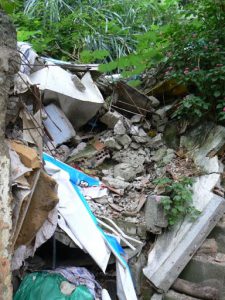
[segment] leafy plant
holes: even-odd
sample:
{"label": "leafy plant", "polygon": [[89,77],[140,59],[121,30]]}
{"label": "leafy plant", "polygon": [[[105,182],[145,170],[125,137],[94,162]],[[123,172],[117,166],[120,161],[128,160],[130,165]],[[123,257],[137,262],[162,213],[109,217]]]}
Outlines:
{"label": "leafy plant", "polygon": [[177,182],[167,177],[163,177],[155,180],[154,183],[164,188],[166,193],[169,197],[163,198],[161,202],[164,210],[168,218],[168,224],[171,226],[177,224],[183,217],[187,216],[193,221],[201,214],[192,204],[192,194],[191,187],[193,183],[192,179],[188,177],[184,177]]}
{"label": "leafy plant", "polygon": [[[30,42],[37,51],[61,59],[70,59],[82,61],[83,56],[79,55],[84,51],[96,51],[101,50],[108,51],[108,57],[100,60],[93,55],[90,56],[89,62],[103,61],[108,62],[131,53],[135,52],[137,43],[136,36],[145,33],[149,28],[159,12],[157,1],[153,0],[148,1],[144,0],[140,1],[136,0],[114,0],[110,1],[96,0],[25,0],[27,1],[17,0],[20,4],[17,8],[12,16],[18,29],[20,40]],[[41,32],[41,34],[27,37],[26,32],[35,32],[37,31]]]}
{"label": "leafy plant", "polygon": [[109,72],[118,69],[122,71],[123,76],[128,77],[140,74],[144,71],[153,68],[158,69],[157,75],[157,79],[161,81],[166,80],[172,80],[187,87],[188,93],[193,95],[180,100],[177,111],[173,116],[179,118],[184,117],[193,120],[194,118],[205,117],[209,111],[210,118],[220,121],[225,119],[225,112],[223,109],[225,106],[225,56],[224,47],[225,43],[224,30],[221,24],[225,24],[225,5],[224,0],[210,0],[188,1],[186,5],[180,5],[181,1],[173,1],[167,0],[160,3],[158,7],[161,13],[151,26],[147,32],[137,37],[137,43],[136,52],[101,66],[100,71]]}
{"label": "leafy plant", "polygon": [[10,13],[8,14],[12,13],[16,5],[17,1],[15,0],[0,0],[0,9],[2,9],[8,13]]}
{"label": "leafy plant", "polygon": [[185,118],[186,119],[190,119],[190,116],[195,119],[197,119],[203,116],[205,112],[207,112],[210,106],[210,104],[208,103],[202,98],[191,94],[191,95],[186,96],[180,103],[178,107],[174,113],[173,113],[172,117],[179,119]]}

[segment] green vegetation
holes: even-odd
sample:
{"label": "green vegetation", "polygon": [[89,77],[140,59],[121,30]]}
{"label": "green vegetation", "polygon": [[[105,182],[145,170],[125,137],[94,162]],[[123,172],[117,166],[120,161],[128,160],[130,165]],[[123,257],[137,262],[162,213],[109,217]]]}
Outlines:
{"label": "green vegetation", "polygon": [[191,187],[193,183],[192,179],[188,177],[185,177],[176,182],[171,179],[167,177],[163,178],[155,179],[154,183],[161,187],[165,189],[165,193],[170,197],[162,200],[163,208],[168,218],[168,222],[169,226],[175,225],[176,224],[187,215],[193,222],[201,213],[193,206],[192,201],[192,194]]}
{"label": "green vegetation", "polygon": [[[172,80],[187,87],[188,92],[177,100],[176,111],[172,114],[173,118],[186,118],[191,121],[201,118],[209,117],[221,123],[225,118],[224,108],[225,104],[225,37],[224,33],[225,15],[225,0],[201,0],[197,1],[181,0],[48,0],[0,0],[0,4],[10,13],[17,27],[19,41],[29,41],[38,53],[60,59],[81,62],[101,62],[100,70],[104,72],[119,72],[126,78],[137,79],[142,73],[154,68],[157,75],[157,81]],[[141,81],[133,81],[137,84]]]}

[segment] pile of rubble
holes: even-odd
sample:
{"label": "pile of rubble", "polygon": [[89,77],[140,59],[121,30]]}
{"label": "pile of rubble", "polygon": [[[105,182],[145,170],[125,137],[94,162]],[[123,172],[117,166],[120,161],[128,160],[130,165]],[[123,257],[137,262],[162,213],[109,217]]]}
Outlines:
{"label": "pile of rubble", "polygon": [[[212,123],[201,124],[194,128],[179,128],[168,121],[168,113],[173,105],[166,106],[153,96],[149,97],[120,80],[110,84],[104,76],[99,78],[97,83],[93,79],[96,72],[96,66],[92,65],[81,66],[38,57],[29,45],[22,43],[19,47],[22,62],[20,71],[16,77],[8,105],[6,136],[8,140],[12,168],[11,175],[13,202],[13,231],[12,243],[14,251],[12,268],[16,277],[20,277],[28,258],[33,256],[52,237],[64,244],[79,248],[90,255],[103,272],[105,272],[111,251],[115,255],[117,279],[117,295],[120,300],[131,300],[144,297],[142,287],[142,270],[155,290],[163,294],[167,292],[196,251],[225,212],[224,198],[211,192],[215,188],[223,194],[223,188],[220,182],[220,176],[223,172],[223,165],[219,160],[217,155],[223,146],[225,129]],[[185,218],[178,226],[168,229],[168,221],[160,202],[166,193],[155,184],[154,180],[166,176],[176,181],[185,176],[196,178],[193,188],[193,203],[201,212],[199,219],[193,223]],[[110,299],[110,295],[96,283],[98,294],[94,299]],[[133,232],[124,232],[118,227],[124,222],[138,229]],[[127,260],[130,260],[134,273],[136,293],[131,279]],[[91,235],[91,231],[99,243],[99,254]],[[142,226],[146,229],[144,235],[136,233]],[[42,284],[42,275],[36,273],[38,284]],[[79,273],[79,269],[66,269],[66,273],[75,272]],[[151,247],[147,263],[147,247]],[[73,207],[73,202],[80,203],[77,208]],[[18,291],[22,294],[24,281]],[[140,268],[136,264],[143,257]],[[151,299],[161,299],[159,294]],[[85,271],[89,281],[91,275]],[[106,272],[114,274],[114,269]]]}

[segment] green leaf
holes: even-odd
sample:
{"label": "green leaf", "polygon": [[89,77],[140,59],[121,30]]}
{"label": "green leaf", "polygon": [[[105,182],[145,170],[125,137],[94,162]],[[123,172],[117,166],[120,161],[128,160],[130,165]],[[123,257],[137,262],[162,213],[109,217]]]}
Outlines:
{"label": "green leaf", "polygon": [[220,91],[216,91],[215,90],[214,95],[216,98],[220,97],[221,94]]}
{"label": "green leaf", "polygon": [[6,11],[9,14],[11,14],[14,10],[17,4],[16,1],[10,0],[0,0],[0,7],[2,7],[2,9]]}

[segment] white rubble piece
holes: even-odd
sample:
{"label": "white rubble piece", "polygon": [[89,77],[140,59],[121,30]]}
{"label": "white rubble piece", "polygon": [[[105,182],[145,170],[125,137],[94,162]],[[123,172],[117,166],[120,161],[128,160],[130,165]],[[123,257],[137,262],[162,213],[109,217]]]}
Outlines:
{"label": "white rubble piece", "polygon": [[82,78],[80,84],[83,88],[78,88],[77,78],[75,85],[74,82],[74,76],[70,73],[57,66],[53,66],[51,65],[44,68],[31,74],[30,77],[31,82],[39,87],[42,92],[44,104],[47,104],[53,101],[58,103],[65,114],[76,129],[82,126],[88,122],[98,111],[104,102],[103,97],[95,83],[93,81],[91,76],[88,71]]}
{"label": "white rubble piece", "polygon": [[50,105],[44,107],[44,110],[47,115],[47,118],[43,120],[43,123],[48,132],[52,138],[55,145],[58,146],[72,139],[76,134],[76,133],[73,127],[70,122],[67,118],[62,110],[54,104],[48,104]]}
{"label": "white rubble piece", "polygon": [[197,178],[193,186],[193,204],[201,213],[195,222],[190,222],[187,216],[182,223],[178,224],[166,232],[158,238],[153,248],[148,257],[148,264],[143,270],[145,275],[160,293],[167,292],[171,286],[211,231],[223,215],[225,210],[225,203],[224,198],[214,195],[211,191],[220,180],[220,167],[217,155],[211,158],[205,156],[212,150],[218,148],[218,145],[222,146],[221,139],[225,133],[220,127],[216,126],[209,129],[204,139],[201,126],[199,127],[198,134],[188,135],[189,143],[185,143],[192,146],[195,145],[195,150],[194,157],[200,166],[204,166],[204,170],[208,173]]}
{"label": "white rubble piece", "polygon": [[119,135],[124,135],[126,133],[126,129],[122,121],[120,120],[115,124],[114,129],[114,134]]}

